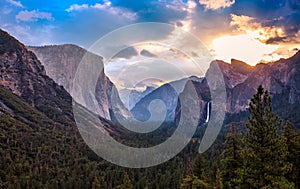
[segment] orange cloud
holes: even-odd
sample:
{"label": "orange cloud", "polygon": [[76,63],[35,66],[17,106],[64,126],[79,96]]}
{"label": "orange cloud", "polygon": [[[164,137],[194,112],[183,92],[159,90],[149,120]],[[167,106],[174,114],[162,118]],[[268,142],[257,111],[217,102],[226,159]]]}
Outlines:
{"label": "orange cloud", "polygon": [[232,6],[235,2],[235,0],[199,0],[199,3],[205,6],[206,9],[210,9],[215,10],[222,8],[224,8]]}

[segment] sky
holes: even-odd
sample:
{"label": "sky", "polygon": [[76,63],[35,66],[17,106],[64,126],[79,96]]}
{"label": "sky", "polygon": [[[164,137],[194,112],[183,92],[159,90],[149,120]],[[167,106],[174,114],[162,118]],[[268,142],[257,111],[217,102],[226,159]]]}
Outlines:
{"label": "sky", "polygon": [[[291,56],[300,48],[300,0],[135,0],[70,0],[66,1],[58,0],[45,1],[37,0],[0,0],[0,28],[5,30],[25,44],[37,46],[55,44],[75,44],[88,49],[100,38],[119,28],[132,24],[146,22],[157,22],[169,24],[181,30],[189,32],[198,38],[209,51],[214,59],[219,59],[229,62],[232,58],[241,60],[251,65],[261,62],[268,62]],[[129,49],[111,62],[118,62],[119,67],[112,63],[106,68],[113,73],[119,72],[124,65],[136,65],[131,62],[139,62],[143,59],[146,65],[148,61],[158,62],[158,54],[168,55],[177,60],[184,59],[184,54],[178,58],[177,53],[168,49],[154,53],[155,47],[138,45]],[[170,35],[162,35],[160,41],[171,37],[174,31],[170,31]],[[192,72],[195,68],[189,67],[191,76],[204,71]],[[184,45],[192,45],[193,41],[186,41]],[[156,71],[162,68],[157,66]],[[111,73],[111,77],[117,76]],[[158,66],[164,63],[157,63]]]}

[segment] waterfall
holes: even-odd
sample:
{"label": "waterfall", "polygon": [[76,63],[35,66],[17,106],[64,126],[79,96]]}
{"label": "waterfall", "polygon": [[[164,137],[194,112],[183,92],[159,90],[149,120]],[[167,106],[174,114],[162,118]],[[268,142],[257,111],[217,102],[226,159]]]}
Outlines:
{"label": "waterfall", "polygon": [[205,123],[208,123],[210,118],[210,102],[208,102],[207,105],[207,114]]}

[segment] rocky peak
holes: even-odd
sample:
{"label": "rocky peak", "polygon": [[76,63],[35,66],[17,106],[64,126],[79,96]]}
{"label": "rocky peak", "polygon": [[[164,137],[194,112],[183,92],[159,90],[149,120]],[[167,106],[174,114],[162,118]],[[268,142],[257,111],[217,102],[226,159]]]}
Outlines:
{"label": "rocky peak", "polygon": [[253,71],[254,70],[253,67],[241,61],[240,61],[233,59],[232,58],[231,63],[232,64],[219,60],[214,61],[218,64],[220,69],[223,74],[224,80],[227,88],[233,88],[239,84],[245,81]]}
{"label": "rocky peak", "polygon": [[[44,68],[39,61],[35,61],[36,57],[33,53],[28,51],[25,46],[6,32],[2,30],[0,30],[0,45],[1,65],[3,69],[6,68],[6,69],[11,68],[21,68],[24,70],[31,71],[36,73],[45,74],[45,72]],[[10,58],[12,59],[7,59]]]}
{"label": "rocky peak", "polygon": [[1,51],[0,56],[0,84],[25,100],[25,101],[39,110],[50,116],[51,112],[56,111],[61,113],[62,117],[68,117],[68,119],[72,119],[71,104],[72,101],[70,95],[45,74],[44,68],[35,55],[35,54],[27,50],[25,46],[6,32],[0,30],[0,47]]}

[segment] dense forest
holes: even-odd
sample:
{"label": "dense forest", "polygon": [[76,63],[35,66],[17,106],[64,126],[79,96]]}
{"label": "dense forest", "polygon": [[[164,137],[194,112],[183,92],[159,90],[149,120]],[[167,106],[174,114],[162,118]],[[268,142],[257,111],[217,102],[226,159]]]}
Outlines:
{"label": "dense forest", "polygon": [[180,187],[185,189],[202,188],[257,188],[299,188],[300,174],[300,135],[288,120],[284,125],[282,120],[272,111],[272,103],[269,93],[260,86],[250,102],[249,107],[249,111],[250,115],[247,122],[244,126],[245,128],[238,132],[233,122],[223,145],[223,149],[220,161],[216,163],[218,166],[215,172],[214,181],[209,180],[206,174],[204,159],[199,155],[196,157],[194,165],[195,171],[186,177],[181,182]]}
{"label": "dense forest", "polygon": [[[268,92],[260,86],[249,104],[248,120],[243,124],[233,123],[225,124],[221,133],[214,145],[205,154],[198,154],[197,150],[202,135],[205,130],[205,125],[199,128],[194,138],[182,152],[171,160],[161,165],[145,169],[130,169],[119,167],[99,158],[83,141],[75,125],[70,123],[62,125],[50,119],[44,114],[35,109],[3,87],[0,87],[1,100],[14,112],[13,116],[4,111],[0,112],[0,188],[97,188],[120,188],[129,189],[134,188],[138,189],[175,188],[189,189],[212,188],[218,189],[225,188],[299,188],[300,172],[300,135],[291,122],[283,122],[272,110],[272,102]],[[136,141],[141,140],[136,137]]]}

